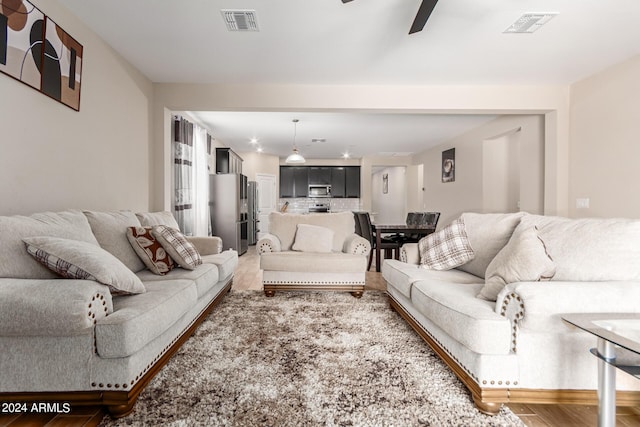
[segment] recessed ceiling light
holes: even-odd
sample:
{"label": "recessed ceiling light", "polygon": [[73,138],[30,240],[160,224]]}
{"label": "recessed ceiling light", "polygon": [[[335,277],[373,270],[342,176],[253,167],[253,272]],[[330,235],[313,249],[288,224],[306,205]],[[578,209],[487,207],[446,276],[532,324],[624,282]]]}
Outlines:
{"label": "recessed ceiling light", "polygon": [[263,152],[263,148],[262,147],[258,147],[257,150],[258,153],[262,153]]}
{"label": "recessed ceiling light", "polygon": [[342,157],[345,159],[346,159],[350,158],[350,154],[348,152],[344,152],[346,153],[343,153]]}
{"label": "recessed ceiling light", "polygon": [[258,140],[258,139],[254,137],[255,138],[251,138],[250,141],[251,144],[257,144]]}

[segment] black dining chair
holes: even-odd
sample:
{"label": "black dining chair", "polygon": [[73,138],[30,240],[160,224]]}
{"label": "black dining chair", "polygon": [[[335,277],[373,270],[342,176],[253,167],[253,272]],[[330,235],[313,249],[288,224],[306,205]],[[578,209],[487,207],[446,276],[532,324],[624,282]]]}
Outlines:
{"label": "black dining chair", "polygon": [[[440,212],[409,212],[406,221],[407,226],[431,226],[436,227],[440,216]],[[405,233],[399,234],[390,237],[401,245],[407,243],[417,243],[424,235],[413,233]]]}
{"label": "black dining chair", "polygon": [[[367,239],[370,243],[372,249],[371,250],[368,263],[367,272],[371,267],[374,253],[376,250],[376,236],[371,222],[369,212],[354,212],[354,214],[358,219],[360,226],[360,233],[359,235]],[[401,245],[399,243],[387,238],[381,238],[380,250],[384,250],[384,258],[391,258],[394,256],[393,251],[399,251]],[[395,254],[399,256],[399,253]]]}

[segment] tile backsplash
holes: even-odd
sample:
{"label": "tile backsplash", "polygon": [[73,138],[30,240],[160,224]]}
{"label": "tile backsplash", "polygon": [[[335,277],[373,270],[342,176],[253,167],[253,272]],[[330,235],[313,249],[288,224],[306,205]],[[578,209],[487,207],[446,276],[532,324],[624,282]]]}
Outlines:
{"label": "tile backsplash", "polygon": [[289,202],[286,212],[291,213],[308,213],[310,206],[329,204],[331,212],[352,211],[356,211],[361,210],[360,199],[356,198],[288,198],[284,199],[279,199],[278,204],[279,211],[285,203]]}

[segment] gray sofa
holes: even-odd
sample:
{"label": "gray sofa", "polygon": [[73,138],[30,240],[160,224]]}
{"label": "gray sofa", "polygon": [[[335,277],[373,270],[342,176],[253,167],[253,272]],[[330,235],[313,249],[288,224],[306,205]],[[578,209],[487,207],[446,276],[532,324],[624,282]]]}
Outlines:
{"label": "gray sofa", "polygon": [[266,296],[273,296],[276,290],[324,290],[349,291],[357,298],[361,297],[364,290],[367,261],[371,246],[368,241],[355,233],[355,220],[352,212],[304,214],[292,214],[272,212],[269,217],[270,230],[256,243],[260,259],[260,267],[263,271],[263,286]]}
{"label": "gray sofa", "polygon": [[[403,246],[400,260],[385,260],[382,270],[391,304],[449,366],[469,390],[478,408],[487,413],[497,413],[502,403],[596,403],[597,360],[588,350],[596,345],[594,337],[562,322],[564,313],[640,313],[640,220],[608,219],[571,219],[521,214],[484,214],[464,213],[462,218],[469,242],[475,254],[473,260],[448,271],[419,268],[420,254],[416,243]],[[619,405],[636,406],[640,404],[640,381],[620,371],[617,380]],[[529,274],[535,267],[540,267],[537,278]],[[496,274],[496,266],[502,264],[502,276]],[[526,244],[525,235],[535,236]]]}
{"label": "gray sofa", "polygon": [[[113,417],[123,416],[132,411],[137,395],[230,289],[237,261],[237,252],[221,251],[222,243],[218,237],[189,238],[202,256],[203,263],[191,270],[176,267],[165,275],[157,275],[148,270],[133,250],[125,234],[127,227],[162,224],[177,228],[177,224],[170,213],[93,212],[68,211],[57,213],[43,213],[30,216],[10,216],[0,217],[0,385],[0,401],[69,402],[73,405],[105,405]],[[100,246],[120,261],[140,279],[146,291],[135,295],[113,295],[109,287],[94,280],[61,279],[28,254],[23,239],[36,236],[58,237]]]}

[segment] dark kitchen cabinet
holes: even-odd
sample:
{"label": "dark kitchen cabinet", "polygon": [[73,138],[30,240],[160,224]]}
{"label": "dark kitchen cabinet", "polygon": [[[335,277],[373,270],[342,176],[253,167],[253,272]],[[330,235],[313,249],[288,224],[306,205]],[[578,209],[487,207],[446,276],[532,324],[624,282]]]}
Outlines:
{"label": "dark kitchen cabinet", "polygon": [[243,159],[239,156],[232,150],[229,148],[216,148],[216,174],[229,174],[227,173],[236,174],[242,174],[242,165]]}
{"label": "dark kitchen cabinet", "polygon": [[345,189],[346,193],[345,197],[350,198],[360,198],[360,176],[361,170],[360,166],[349,166],[345,168],[345,177],[346,175],[345,184]]}
{"label": "dark kitchen cabinet", "polygon": [[346,171],[345,167],[331,167],[331,196],[335,198],[344,198],[346,195]]}
{"label": "dark kitchen cabinet", "polygon": [[333,168],[327,167],[308,167],[309,173],[309,180],[308,185],[331,185],[331,169]]}
{"label": "dark kitchen cabinet", "polygon": [[308,197],[308,167],[286,166],[280,166],[280,198]]}

